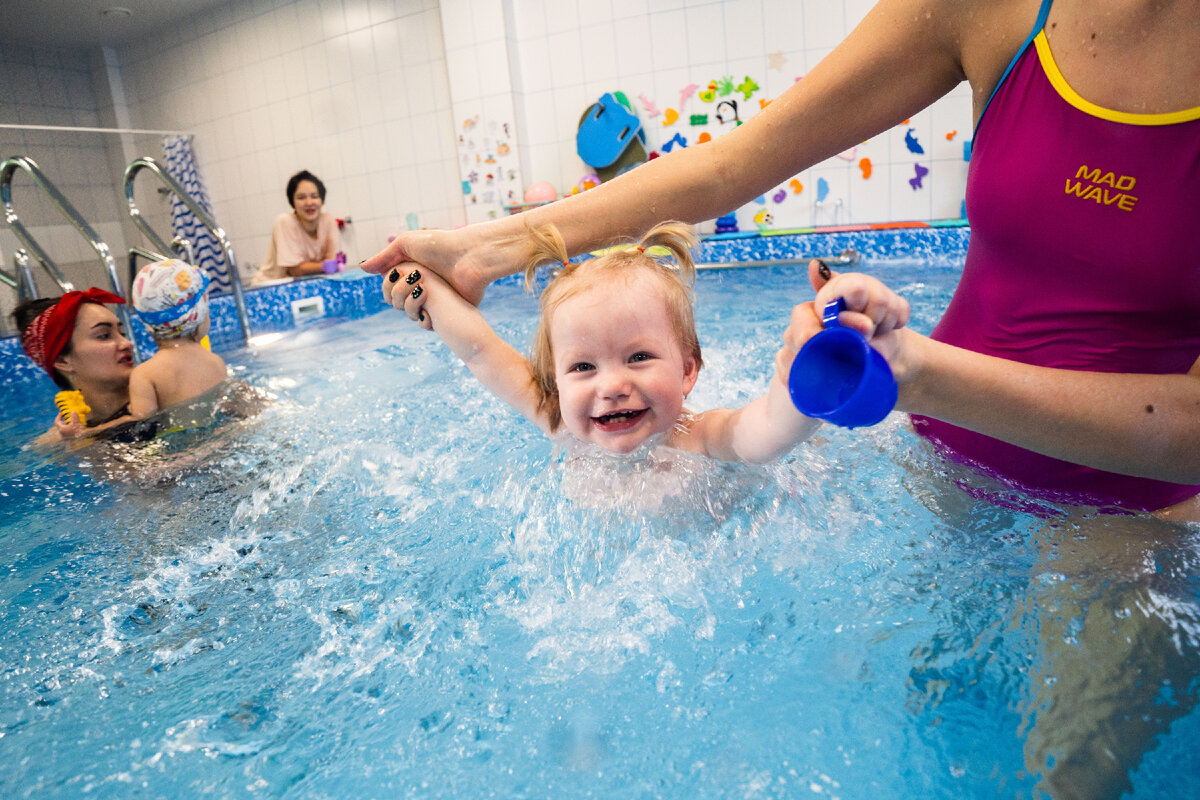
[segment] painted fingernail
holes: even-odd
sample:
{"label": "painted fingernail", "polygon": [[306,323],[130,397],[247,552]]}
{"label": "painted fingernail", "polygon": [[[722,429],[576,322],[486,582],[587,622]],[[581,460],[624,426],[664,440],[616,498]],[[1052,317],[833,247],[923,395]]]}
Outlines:
{"label": "painted fingernail", "polygon": [[419,321],[423,323],[426,319],[426,315],[424,311],[419,312]]}
{"label": "painted fingernail", "polygon": [[817,259],[819,265],[818,270],[819,275],[824,279],[828,280],[831,276],[831,271],[826,263],[821,259]]}
{"label": "painted fingernail", "polygon": [[419,270],[413,270],[406,278],[406,282],[410,285],[416,283],[421,277]]}
{"label": "painted fingernail", "polygon": [[415,299],[419,298],[423,293],[423,288],[420,286],[418,286],[412,290],[411,297]]}
{"label": "painted fingernail", "polygon": [[397,269],[392,269],[388,277],[389,282],[395,283],[399,278],[399,273]]}

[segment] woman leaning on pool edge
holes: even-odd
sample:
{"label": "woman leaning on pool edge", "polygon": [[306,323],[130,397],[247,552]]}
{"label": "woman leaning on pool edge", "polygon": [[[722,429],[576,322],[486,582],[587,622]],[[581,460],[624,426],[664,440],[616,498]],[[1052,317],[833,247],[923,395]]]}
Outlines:
{"label": "woman leaning on pool edge", "polygon": [[[1104,505],[1157,512],[1172,519],[1200,519],[1200,250],[1200,240],[1184,228],[1194,222],[1200,179],[1200,7],[1192,0],[923,0],[881,0],[842,44],[798,82],[745,124],[710,143],[671,153],[588,192],[511,217],[449,231],[407,232],[361,266],[379,274],[413,261],[445,275],[468,300],[478,303],[488,283],[520,267],[519,245],[503,242],[529,225],[555,224],[573,254],[588,251],[619,237],[635,237],[662,219],[701,222],[740,206],[812,165],[893,127],[966,80],[972,88],[976,129],[967,193],[972,232],[964,278],[941,326],[952,320],[958,336],[939,329],[929,338],[901,328],[879,343],[900,382],[899,408],[965,433],[1042,460],[1043,474],[1023,483],[1052,492],[1101,470],[1137,488],[1123,494],[1088,494]],[[1032,154],[1007,147],[1002,106],[1026,102],[1011,88],[1019,70],[1005,73],[1018,51],[1027,70],[1037,70],[1042,45],[1055,66],[1044,75],[1061,78],[1074,102],[1059,104],[1097,129],[1123,125],[1139,142],[1165,132],[1178,138],[1177,151],[1149,143],[1131,151],[1144,176],[1084,154],[1064,178],[1075,178],[1077,166],[1136,177],[1140,194],[1135,211],[1092,203],[1111,214],[1061,229],[1050,208],[1062,201],[1062,177],[1021,161]],[[1013,320],[1047,339],[1083,340],[1084,363],[1047,365],[1021,362],[1034,340],[990,343]],[[781,370],[820,325],[818,310],[828,298],[820,290],[813,305],[797,308],[778,360]],[[1041,149],[1056,154],[1076,146],[1062,120],[1031,117],[1015,129],[1051,136]],[[1116,290],[1121,301],[1103,317],[1075,306],[1080,297],[1105,299]],[[1148,219],[1156,190],[1179,199]],[[1001,303],[976,292],[982,282],[1008,292]],[[852,312],[843,319],[870,334],[873,322]],[[1032,231],[1067,253],[1045,253]],[[1121,351],[1131,323],[1141,340]],[[1028,298],[1042,317],[1022,320]],[[963,319],[983,319],[963,339]],[[1062,302],[1064,314],[1046,315],[1047,303]],[[1040,195],[1031,189],[1042,177],[1051,188]],[[851,310],[865,308],[864,298],[846,298]],[[1008,251],[992,247],[1016,232]],[[985,281],[970,277],[982,269],[993,271]],[[988,447],[971,457],[987,463]]]}
{"label": "woman leaning on pool edge", "polygon": [[267,253],[259,270],[253,279],[253,283],[339,271],[344,259],[339,262],[340,236],[337,223],[333,216],[323,210],[327,188],[319,178],[305,169],[291,176],[286,186],[286,196],[293,211],[280,214],[275,220]]}
{"label": "woman leaning on pool edge", "polygon": [[[92,411],[88,415],[86,431],[98,431],[128,416],[129,380],[134,364],[132,343],[125,337],[119,318],[104,304],[121,304],[126,301],[116,295],[94,287],[83,291],[71,291],[58,298],[35,299],[18,305],[13,314],[21,334],[21,343],[26,354],[48,374],[60,390],[79,390]],[[34,441],[34,445],[45,445],[76,437],[86,430],[73,414],[69,422],[56,415],[53,427]]]}

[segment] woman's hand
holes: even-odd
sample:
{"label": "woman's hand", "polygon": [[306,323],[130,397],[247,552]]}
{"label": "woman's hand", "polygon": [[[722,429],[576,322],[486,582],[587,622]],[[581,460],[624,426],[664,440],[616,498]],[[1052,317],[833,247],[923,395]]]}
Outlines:
{"label": "woman's hand", "polygon": [[823,329],[822,312],[826,304],[841,297],[847,308],[839,314],[838,323],[859,332],[887,359],[898,381],[902,381],[909,367],[899,331],[904,328],[910,317],[909,303],[876,278],[860,273],[834,274],[822,261],[814,260],[809,265],[810,282],[817,293],[815,300],[797,305],[792,312],[789,326],[784,335],[784,345],[776,355],[777,376],[786,387],[794,358],[806,342]]}
{"label": "woman's hand", "polygon": [[411,270],[406,274],[394,268],[385,278],[383,288],[385,300],[395,308],[403,312],[425,330],[434,330],[434,315],[444,323],[437,330],[452,346],[460,331],[473,326],[479,314],[477,308],[457,293],[450,284],[435,272],[425,268]]}
{"label": "woman's hand", "polygon": [[384,300],[398,309],[403,306],[392,301],[387,279],[393,270],[398,272],[403,286],[403,279],[419,266],[442,277],[465,299],[476,306],[482,300],[488,281],[481,271],[481,257],[467,246],[468,237],[473,236],[473,228],[450,231],[428,230],[405,232],[394,239],[384,250],[362,262],[359,267],[368,272],[385,275],[384,288]]}

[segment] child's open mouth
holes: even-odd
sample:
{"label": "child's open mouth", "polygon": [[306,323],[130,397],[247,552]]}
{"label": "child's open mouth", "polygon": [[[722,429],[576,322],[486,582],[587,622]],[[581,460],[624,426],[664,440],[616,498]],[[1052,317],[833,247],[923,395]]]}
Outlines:
{"label": "child's open mouth", "polygon": [[610,432],[617,431],[634,426],[647,411],[646,409],[638,410],[624,410],[593,417],[593,423],[602,431]]}

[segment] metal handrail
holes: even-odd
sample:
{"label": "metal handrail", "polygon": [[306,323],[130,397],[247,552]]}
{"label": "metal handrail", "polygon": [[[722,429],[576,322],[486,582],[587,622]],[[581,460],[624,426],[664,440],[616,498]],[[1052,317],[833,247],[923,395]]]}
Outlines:
{"label": "metal handrail", "polygon": [[30,258],[28,254],[22,247],[13,254],[14,271],[12,275],[0,268],[0,281],[17,291],[19,303],[36,298],[38,293],[36,285],[30,266]]}
{"label": "metal handrail", "polygon": [[[30,175],[37,187],[41,189],[78,232],[86,239],[101,261],[107,272],[112,291],[120,297],[125,297],[109,247],[105,244],[71,204],[42,172],[33,159],[21,155],[6,159],[0,165],[0,202],[4,204],[6,222],[17,238],[41,265],[64,293],[74,290],[73,284],[65,278],[57,266],[21,222],[12,206],[11,191],[12,178],[17,169],[23,169]],[[127,331],[133,330],[127,303],[117,306],[117,312]],[[137,360],[141,357],[134,341],[134,355]]]}
{"label": "metal handrail", "polygon": [[[230,274],[231,282],[244,343],[248,345],[251,334],[251,330],[238,268],[229,240],[224,231],[206,211],[198,205],[179,182],[172,176],[152,157],[141,157],[130,163],[124,172],[124,190],[132,219],[137,226],[162,253],[173,252],[181,243],[190,249],[190,243],[178,238],[171,244],[162,239],[144,219],[133,198],[133,183],[137,174],[144,169],[154,173],[180,200],[221,245]],[[131,250],[131,266],[135,257]]]}

